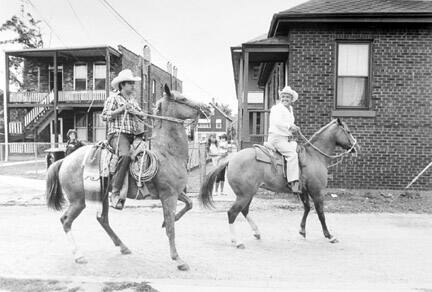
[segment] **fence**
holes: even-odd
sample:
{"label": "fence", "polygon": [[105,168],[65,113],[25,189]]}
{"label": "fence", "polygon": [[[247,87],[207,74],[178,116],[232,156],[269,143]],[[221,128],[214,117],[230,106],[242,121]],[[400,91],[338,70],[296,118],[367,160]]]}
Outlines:
{"label": "fence", "polygon": [[[9,155],[9,160],[14,161],[20,160],[35,159],[44,159],[46,155],[45,150],[50,148],[54,148],[55,144],[54,143],[34,142],[19,142],[17,143],[8,143]],[[189,152],[188,169],[193,169],[200,166],[200,154],[203,150],[205,153],[205,144],[199,144],[189,143]],[[6,148],[5,143],[0,143],[0,161],[5,161],[5,152]],[[66,144],[64,143],[56,143],[57,147],[61,148],[65,148]]]}

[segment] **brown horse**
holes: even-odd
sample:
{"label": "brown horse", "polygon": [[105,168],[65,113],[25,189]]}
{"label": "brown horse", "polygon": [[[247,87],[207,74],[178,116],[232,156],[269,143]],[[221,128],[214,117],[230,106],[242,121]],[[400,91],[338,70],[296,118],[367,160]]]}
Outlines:
{"label": "brown horse", "polygon": [[[234,225],[235,219],[241,211],[253,231],[255,237],[260,240],[261,236],[257,226],[249,214],[249,207],[253,197],[260,187],[276,192],[287,193],[291,191],[281,172],[276,170],[272,165],[255,160],[255,149],[248,148],[240,151],[227,161],[210,172],[206,177],[200,189],[199,200],[206,207],[213,207],[212,191],[215,179],[222,170],[228,167],[227,174],[228,181],[236,196],[236,200],[228,212],[228,219],[231,235],[231,241],[237,248],[244,248],[244,244],[237,240]],[[306,219],[310,210],[309,195],[313,201],[325,236],[332,243],[338,242],[336,238],[330,234],[327,228],[323,208],[323,190],[327,184],[327,169],[331,159],[342,155],[330,155],[335,152],[336,145],[348,150],[343,155],[352,152],[356,152],[356,141],[350,132],[346,124],[337,118],[322,128],[308,141],[301,155],[301,174],[302,188],[300,196],[304,206],[304,212],[301,224],[300,234],[306,238]]]}
{"label": "brown horse", "polygon": [[[178,255],[175,244],[175,235],[174,222],[180,218],[191,207],[188,205],[176,215],[175,213],[178,199],[184,201],[189,199],[183,193],[187,182],[188,141],[183,121],[187,119],[197,119],[201,112],[205,115],[210,113],[209,106],[191,101],[177,92],[172,91],[165,85],[165,96],[157,102],[157,114],[152,135],[152,148],[159,160],[159,168],[157,174],[152,180],[152,194],[157,194],[162,203],[164,219],[164,224],[169,241],[171,257],[175,262],[179,270],[189,270],[188,266]],[[49,207],[58,210],[62,209],[66,194],[69,204],[68,208],[60,219],[66,234],[69,240],[77,263],[83,263],[87,262],[76,244],[72,234],[71,225],[86,206],[85,201],[89,199],[85,197],[82,162],[87,152],[91,146],[84,146],[62,160],[56,162],[49,167],[47,174],[47,187],[46,191],[47,203]],[[119,246],[122,254],[132,253],[110,227],[108,219],[109,204],[108,197],[101,196],[102,210],[97,212],[97,219],[112,240],[115,246]]]}

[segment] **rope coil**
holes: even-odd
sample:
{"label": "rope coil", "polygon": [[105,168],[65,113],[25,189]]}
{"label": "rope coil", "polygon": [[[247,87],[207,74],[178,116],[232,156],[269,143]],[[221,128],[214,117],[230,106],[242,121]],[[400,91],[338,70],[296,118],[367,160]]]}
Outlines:
{"label": "rope coil", "polygon": [[130,173],[137,182],[138,187],[141,187],[143,182],[149,181],[153,179],[157,173],[159,169],[159,163],[156,154],[152,151],[146,150],[139,153],[134,161],[130,165]]}

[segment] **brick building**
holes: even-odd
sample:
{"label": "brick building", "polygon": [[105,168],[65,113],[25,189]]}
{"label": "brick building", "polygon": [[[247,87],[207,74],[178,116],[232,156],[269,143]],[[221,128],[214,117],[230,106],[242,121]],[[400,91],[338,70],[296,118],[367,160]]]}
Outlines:
{"label": "brick building", "polygon": [[211,104],[213,108],[213,112],[212,116],[208,119],[199,119],[198,122],[195,138],[194,140],[197,142],[204,141],[207,139],[210,134],[214,133],[218,136],[222,135],[227,133],[232,124],[233,118],[225,114],[214,102]]}
{"label": "brick building", "polygon": [[[143,57],[136,54],[120,45],[117,49],[107,46],[95,46],[71,48],[60,48],[30,49],[14,51],[6,51],[6,72],[8,81],[9,69],[8,61],[10,57],[18,57],[23,58],[23,87],[14,92],[9,91],[9,81],[6,89],[8,118],[9,142],[22,142],[26,141],[49,142],[54,142],[54,125],[55,115],[58,114],[58,141],[63,143],[67,139],[66,134],[68,130],[74,128],[78,130],[78,139],[92,142],[105,139],[106,133],[106,128],[104,123],[100,118],[106,96],[112,94],[110,86],[111,80],[123,69],[132,69],[134,76],[140,76],[143,82],[137,82],[135,96],[145,111],[150,111],[156,99],[161,97],[163,92],[163,86],[166,82],[174,89],[182,92],[182,82],[162,69],[145,61]],[[57,74],[55,72],[54,63],[57,63]],[[57,113],[53,110],[57,102]],[[53,80],[56,74],[58,79]]]}
{"label": "brick building", "polygon": [[[268,34],[231,49],[237,95],[239,103],[239,143],[243,149],[254,143],[261,143],[267,139],[269,109],[278,100],[278,90],[288,84],[299,93],[299,99],[294,106],[296,122],[308,137],[332,119],[339,117],[347,123],[361,145],[361,153],[357,159],[348,159],[334,168],[329,168],[330,178],[329,185],[335,187],[376,188],[402,188],[432,160],[432,1],[390,0],[312,0],[288,10],[274,14]],[[432,175],[430,170],[417,181],[414,187],[431,189],[432,185]]]}

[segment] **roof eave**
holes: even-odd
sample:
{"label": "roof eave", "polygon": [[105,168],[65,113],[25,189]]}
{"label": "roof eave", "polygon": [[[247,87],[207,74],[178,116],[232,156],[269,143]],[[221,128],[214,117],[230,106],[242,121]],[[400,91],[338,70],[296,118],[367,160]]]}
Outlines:
{"label": "roof eave", "polygon": [[283,22],[302,23],[309,22],[314,23],[321,22],[330,23],[328,22],[341,23],[345,23],[349,22],[354,23],[366,23],[364,22],[373,23],[425,23],[429,24],[432,23],[432,12],[426,12],[422,13],[418,12],[412,13],[332,13],[288,14],[280,13],[274,14],[270,26],[268,37],[274,37],[277,31],[280,23]]}

